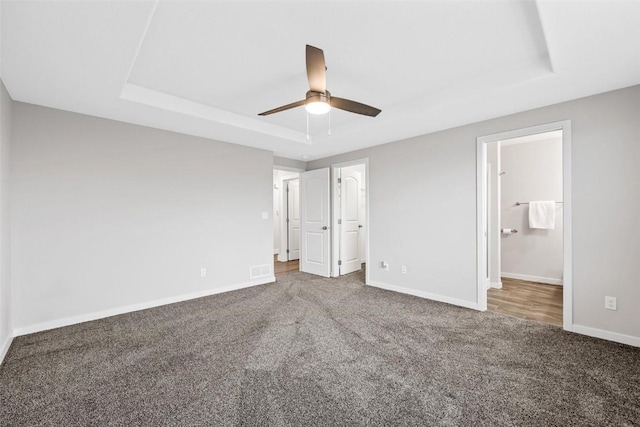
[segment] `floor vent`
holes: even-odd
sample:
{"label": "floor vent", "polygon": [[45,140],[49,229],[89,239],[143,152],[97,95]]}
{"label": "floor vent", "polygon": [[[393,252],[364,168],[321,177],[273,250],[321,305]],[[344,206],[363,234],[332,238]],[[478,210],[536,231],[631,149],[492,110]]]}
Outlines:
{"label": "floor vent", "polygon": [[250,269],[250,277],[251,279],[263,277],[267,277],[272,275],[272,265],[270,264],[263,264],[265,265],[260,265],[252,266]]}

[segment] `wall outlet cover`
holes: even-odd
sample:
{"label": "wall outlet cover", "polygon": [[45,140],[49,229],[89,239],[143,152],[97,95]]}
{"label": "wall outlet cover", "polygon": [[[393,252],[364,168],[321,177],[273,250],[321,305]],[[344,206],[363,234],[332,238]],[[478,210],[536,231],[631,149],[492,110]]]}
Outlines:
{"label": "wall outlet cover", "polygon": [[616,297],[606,296],[605,299],[605,308],[611,310],[617,310],[617,301]]}

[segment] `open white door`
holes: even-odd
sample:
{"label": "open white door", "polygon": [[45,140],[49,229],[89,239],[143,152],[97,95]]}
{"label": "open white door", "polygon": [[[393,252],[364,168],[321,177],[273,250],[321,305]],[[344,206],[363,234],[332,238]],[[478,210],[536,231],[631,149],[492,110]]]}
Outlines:
{"label": "open white door", "polygon": [[340,190],[340,252],[339,267],[340,275],[346,274],[361,270],[360,235],[362,225],[360,221],[361,216],[360,211],[361,205],[360,200],[361,196],[362,180],[361,173],[347,167],[340,170],[339,188]]}
{"label": "open white door", "polygon": [[326,277],[330,277],[329,234],[330,214],[329,191],[329,167],[312,171],[300,173],[300,220],[301,235],[300,258],[300,271]]}
{"label": "open white door", "polygon": [[288,237],[288,261],[297,260],[300,256],[300,213],[299,190],[299,179],[293,179],[288,181],[287,182],[287,220],[286,218]]}

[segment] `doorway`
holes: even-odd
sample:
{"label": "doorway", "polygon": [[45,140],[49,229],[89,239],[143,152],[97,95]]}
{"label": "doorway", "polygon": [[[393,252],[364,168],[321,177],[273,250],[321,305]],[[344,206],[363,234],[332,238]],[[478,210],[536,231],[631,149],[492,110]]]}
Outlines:
{"label": "doorway", "polygon": [[478,295],[481,308],[564,327],[571,331],[572,318],[571,311],[571,261],[570,122],[566,121],[478,138]]}
{"label": "doorway", "polygon": [[273,214],[274,270],[275,274],[291,271],[297,271],[299,268],[298,264],[300,243],[300,238],[299,179],[300,171],[274,168],[273,181]]}
{"label": "doorway", "polygon": [[[300,254],[300,271],[326,277],[336,277],[362,270],[368,260],[369,222],[368,169],[368,158],[335,164],[330,167],[307,171],[300,174],[301,249]],[[368,282],[368,270],[364,268],[365,282]]]}
{"label": "doorway", "polygon": [[286,261],[292,261],[299,260],[300,256],[300,216],[299,193],[299,178],[291,178],[283,181],[284,198],[283,203],[283,236],[286,246]]}
{"label": "doorway", "polygon": [[366,265],[368,254],[368,194],[367,175],[368,163],[366,159],[362,159],[349,162],[332,165],[332,226],[333,230],[332,237],[333,241],[332,248],[332,278],[362,270]]}
{"label": "doorway", "polygon": [[[563,230],[562,211],[563,204],[562,181],[562,130],[557,130],[487,143],[487,188],[489,263],[488,310],[558,326],[562,325]],[[544,217],[545,223],[531,223],[529,216],[536,212]]]}

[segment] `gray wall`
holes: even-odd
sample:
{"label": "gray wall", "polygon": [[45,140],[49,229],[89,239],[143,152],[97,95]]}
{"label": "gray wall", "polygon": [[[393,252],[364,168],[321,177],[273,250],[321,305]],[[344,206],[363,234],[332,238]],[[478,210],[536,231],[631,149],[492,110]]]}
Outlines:
{"label": "gray wall", "polygon": [[[117,309],[123,307],[254,283],[250,278],[250,266],[272,264],[272,219],[261,219],[261,212],[272,213],[272,189],[273,157],[271,152],[20,103],[14,103],[14,129],[12,143],[11,209],[12,221],[12,263],[15,329],[19,330],[54,324],[61,319]],[[207,277],[199,277],[202,266],[208,270]]]}
{"label": "gray wall", "polygon": [[518,201],[546,200],[563,201],[562,174],[562,139],[554,139],[501,146],[501,160],[502,168],[506,173],[501,179],[501,215],[503,228],[515,228],[520,231],[516,235],[502,235],[501,253],[502,271],[505,276],[527,276],[518,278],[546,283],[560,283],[563,277],[563,204],[556,204],[555,229],[531,229],[528,224],[528,205],[515,206]]}
{"label": "gray wall", "polygon": [[277,167],[278,166],[286,168],[291,168],[301,170],[303,171],[306,170],[307,162],[299,160],[285,158],[274,156],[273,159],[273,165]]}
{"label": "gray wall", "polygon": [[[339,162],[368,157],[370,168],[370,280],[473,303],[477,301],[476,286],[476,137],[568,119],[572,120],[572,172],[573,194],[564,196],[573,198],[573,252],[574,324],[640,338],[640,317],[637,313],[640,305],[640,228],[636,224],[640,208],[640,193],[637,188],[640,177],[640,85],[629,88],[538,109],[320,160],[309,162],[308,170],[315,169]],[[604,298],[607,294],[618,298],[618,311],[604,310]],[[390,261],[390,272],[378,268],[381,260]],[[400,263],[408,264],[408,275],[400,275]]]}
{"label": "gray wall", "polygon": [[12,115],[12,101],[2,81],[0,81],[0,364],[2,360],[2,354],[12,335],[11,307],[10,242],[9,211],[9,198],[10,146]]}

